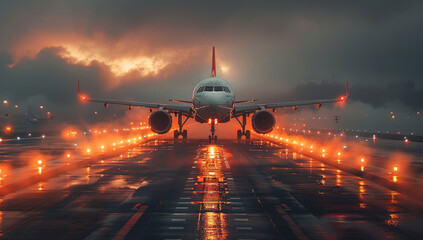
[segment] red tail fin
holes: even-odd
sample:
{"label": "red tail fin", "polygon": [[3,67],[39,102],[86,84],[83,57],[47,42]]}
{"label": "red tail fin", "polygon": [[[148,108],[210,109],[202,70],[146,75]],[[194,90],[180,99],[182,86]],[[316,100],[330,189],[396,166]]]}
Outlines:
{"label": "red tail fin", "polygon": [[215,47],[213,46],[212,60],[212,64],[211,77],[216,77],[216,71],[215,56]]}

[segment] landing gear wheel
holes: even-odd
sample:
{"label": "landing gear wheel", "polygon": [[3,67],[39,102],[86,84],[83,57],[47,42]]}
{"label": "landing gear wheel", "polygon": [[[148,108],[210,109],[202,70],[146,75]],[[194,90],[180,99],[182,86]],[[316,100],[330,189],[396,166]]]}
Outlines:
{"label": "landing gear wheel", "polygon": [[245,135],[247,140],[250,140],[251,134],[250,130],[246,130],[246,131]]}
{"label": "landing gear wheel", "polygon": [[179,134],[178,130],[174,130],[174,139],[178,139]]}
{"label": "landing gear wheel", "polygon": [[237,130],[237,139],[240,140],[242,136],[242,134],[241,130]]}
{"label": "landing gear wheel", "polygon": [[217,136],[215,136],[214,139],[214,143],[217,143]]}
{"label": "landing gear wheel", "polygon": [[187,130],[183,130],[182,134],[183,138],[183,139],[187,139]]}
{"label": "landing gear wheel", "polygon": [[209,143],[213,142],[212,141],[210,134],[209,137]]}

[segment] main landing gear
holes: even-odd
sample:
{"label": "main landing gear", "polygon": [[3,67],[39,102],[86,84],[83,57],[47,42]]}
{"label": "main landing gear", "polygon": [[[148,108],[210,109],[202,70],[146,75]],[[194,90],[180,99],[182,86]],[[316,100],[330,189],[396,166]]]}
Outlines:
{"label": "main landing gear", "polygon": [[211,135],[209,135],[209,143],[213,143],[211,142],[217,143],[217,136],[215,134],[215,126],[217,123],[217,119],[213,120],[215,121],[209,120],[209,122],[211,129]]}
{"label": "main landing gear", "polygon": [[179,136],[182,136],[183,139],[187,139],[187,130],[184,130],[182,129],[185,124],[189,118],[189,116],[186,116],[186,118],[183,122],[182,119],[182,114],[180,113],[178,114],[178,118],[179,132],[178,130],[174,130],[174,139],[178,139]]}
{"label": "main landing gear", "polygon": [[245,130],[246,125],[246,121],[247,115],[248,114],[244,113],[242,115],[242,122],[237,118],[239,117],[235,117],[237,121],[238,121],[241,126],[242,130],[238,130],[237,133],[237,139],[239,140],[243,137],[241,136],[245,136],[247,140],[250,140],[251,136],[251,134],[250,130]]}

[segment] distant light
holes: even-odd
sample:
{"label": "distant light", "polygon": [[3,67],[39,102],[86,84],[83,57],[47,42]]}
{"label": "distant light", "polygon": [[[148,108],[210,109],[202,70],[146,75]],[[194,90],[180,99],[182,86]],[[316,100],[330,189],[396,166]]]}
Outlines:
{"label": "distant light", "polygon": [[8,100],[4,100],[3,102],[4,104],[8,104]]}
{"label": "distant light", "polygon": [[3,141],[1,137],[0,140],[1,143]]}
{"label": "distant light", "polygon": [[72,156],[69,154],[66,155],[68,159],[69,158]]}
{"label": "distant light", "polygon": [[17,108],[20,106],[16,105],[13,107]]}
{"label": "distant light", "polygon": [[101,147],[101,149],[104,149],[105,148],[103,144]]}
{"label": "distant light", "polygon": [[91,150],[89,148],[86,150],[88,154],[89,152],[90,154]]}
{"label": "distant light", "polygon": [[340,156],[341,154],[341,152],[338,152],[337,155]]}
{"label": "distant light", "polygon": [[40,108],[41,109],[43,109],[45,107],[41,105]]}
{"label": "distant light", "polygon": [[390,117],[393,119],[395,119],[395,116],[393,115]]}
{"label": "distant light", "polygon": [[38,165],[40,165],[42,164],[42,160],[38,160],[37,164],[38,162]]}
{"label": "distant light", "polygon": [[20,137],[17,137],[17,140],[20,140]]}
{"label": "distant light", "polygon": [[408,143],[410,141],[407,139],[405,139],[405,142]]}
{"label": "distant light", "polygon": [[363,164],[364,162],[364,158],[361,158],[360,162],[361,161]]}
{"label": "distant light", "polygon": [[394,171],[398,171],[398,167],[395,166],[394,169]]}
{"label": "distant light", "polygon": [[43,140],[45,137],[45,135],[42,135]]}

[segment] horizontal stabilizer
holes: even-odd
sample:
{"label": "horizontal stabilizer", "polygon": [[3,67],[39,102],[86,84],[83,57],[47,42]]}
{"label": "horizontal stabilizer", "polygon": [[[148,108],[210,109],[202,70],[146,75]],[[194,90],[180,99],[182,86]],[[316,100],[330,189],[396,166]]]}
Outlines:
{"label": "horizontal stabilizer", "polygon": [[234,102],[235,104],[244,103],[254,102],[258,100],[253,99],[255,100],[246,100],[236,101]]}
{"label": "horizontal stabilizer", "polygon": [[174,102],[185,103],[192,104],[192,101],[182,100],[169,99],[169,101]]}

